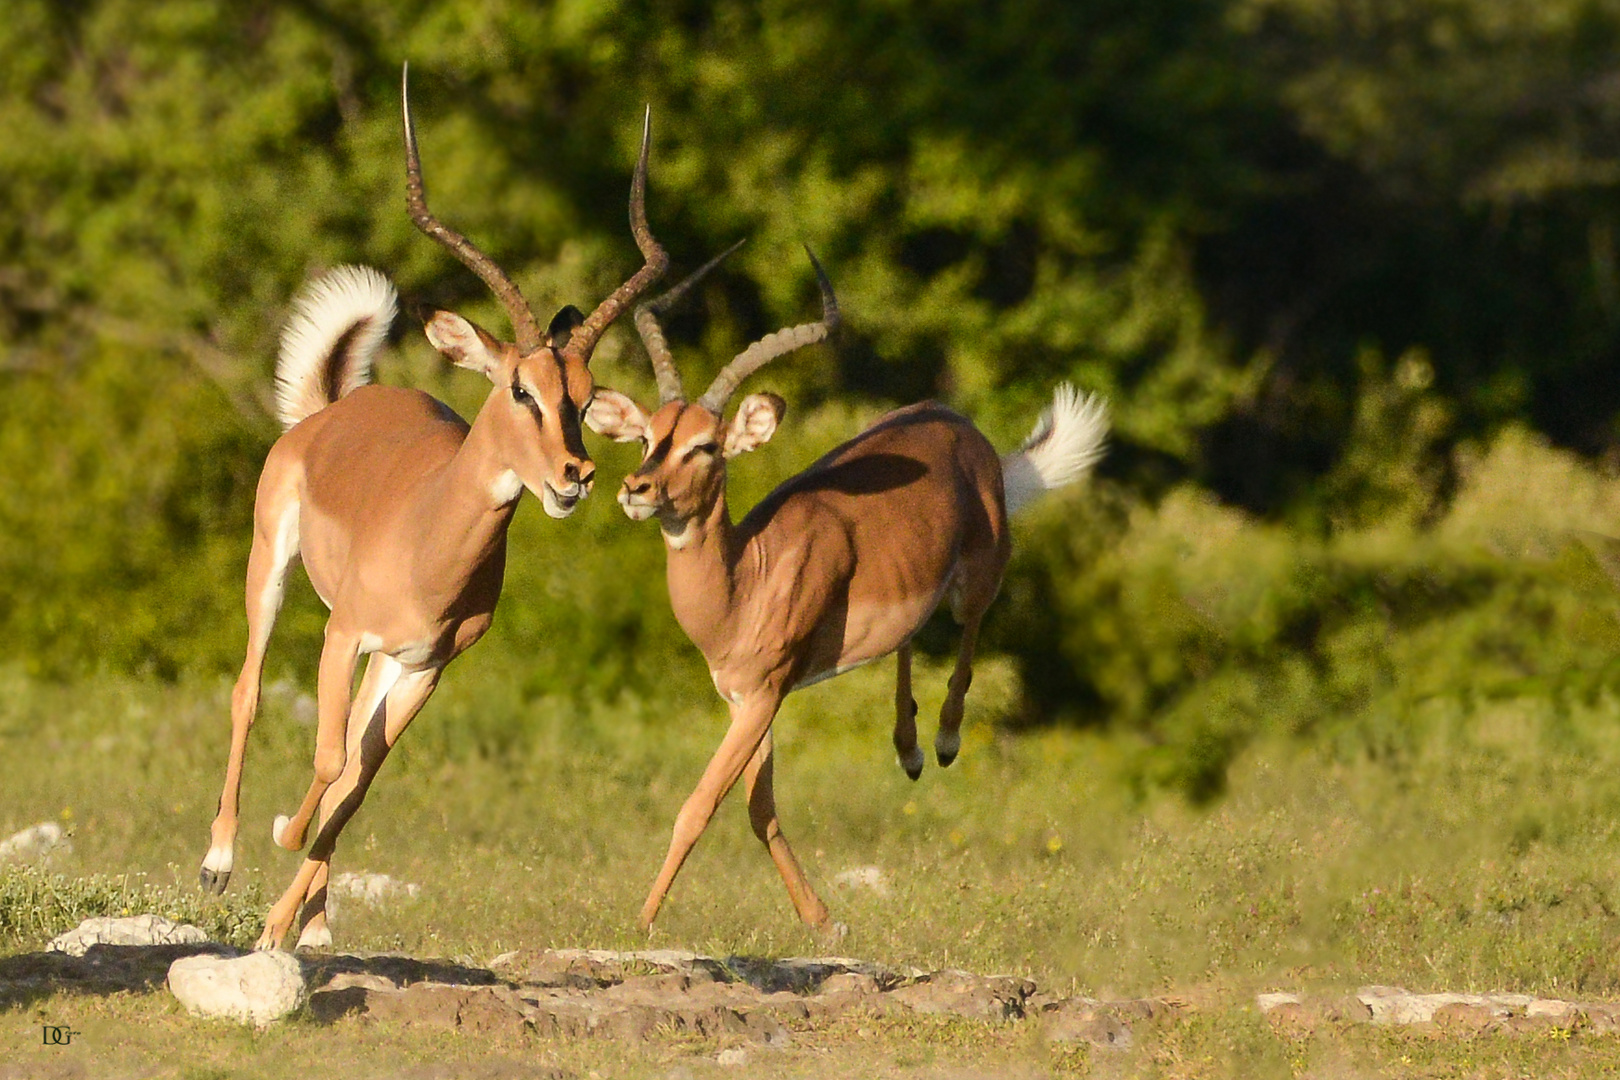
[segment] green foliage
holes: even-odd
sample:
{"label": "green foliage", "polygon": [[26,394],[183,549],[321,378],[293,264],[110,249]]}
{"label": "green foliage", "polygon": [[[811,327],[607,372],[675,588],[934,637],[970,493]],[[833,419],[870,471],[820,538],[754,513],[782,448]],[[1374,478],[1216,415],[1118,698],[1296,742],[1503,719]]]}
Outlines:
{"label": "green foliage", "polygon": [[[1478,501],[1492,462],[1522,424],[1594,454],[1620,440],[1620,286],[1614,258],[1613,56],[1620,14],[1585,0],[1454,0],[1430,5],[1342,0],[1155,0],[1149,3],[615,3],[434,0],[232,6],[189,0],[17,0],[0,31],[0,459],[0,645],[33,672],[66,679],[93,670],[224,674],[237,665],[243,632],[240,592],[255,474],[276,431],[264,406],[276,333],[290,295],[315,269],[371,261],[398,280],[410,309],[456,306],[500,333],[503,317],[472,274],[412,229],[400,207],[399,68],[407,60],[434,206],[505,265],[543,315],[565,300],[589,307],[636,264],[623,213],[641,102],[654,107],[651,219],[683,270],[742,235],[751,241],[671,328],[679,362],[698,383],[744,343],[814,309],[806,240],[833,270],[849,326],[833,360],[809,352],[768,372],[794,408],[776,444],[735,470],[737,510],[888,405],[939,394],[1011,446],[1063,377],[1112,398],[1117,434],[1101,482],[1019,525],[1019,553],[986,643],[1021,660],[1024,720],[1107,723],[1146,737],[1142,780],[1212,795],[1233,753],[1260,730],[1317,733],[1347,710],[1362,717],[1427,667],[1447,693],[1469,684],[1603,667],[1604,636],[1565,635],[1597,619],[1553,560],[1506,562],[1459,531],[1507,527]],[[514,529],[507,599],[480,657],[511,686],[506,704],[466,710],[466,746],[493,755],[522,744],[522,714],[539,698],[709,700],[706,675],[663,604],[659,543],[603,497],[631,457],[597,445],[604,490],[563,526],[525,510]],[[380,377],[425,387],[469,416],[484,396],[475,377],[445,373],[406,328]],[[271,671],[312,678],[323,614],[309,590],[295,585],[271,653]],[[644,393],[649,372],[622,328],[598,350],[598,380]]]}
{"label": "green foliage", "polygon": [[1620,643],[1620,598],[1608,576],[1615,569],[1608,542],[1590,531],[1620,511],[1620,486],[1516,431],[1507,432],[1485,451],[1460,455],[1456,493],[1431,525],[1416,524],[1437,505],[1424,442],[1438,418],[1419,392],[1393,387],[1365,398],[1364,435],[1346,457],[1372,461],[1364,476],[1410,477],[1399,489],[1366,493],[1362,505],[1386,502],[1376,524],[1330,528],[1323,536],[1256,521],[1191,487],[1177,488],[1157,506],[1124,505],[1120,494],[1104,488],[1083,513],[1054,509],[1042,514],[1020,556],[1029,576],[1017,575],[992,623],[992,636],[1022,661],[1034,720],[1050,719],[1047,709],[1138,731],[1148,740],[1139,765],[1143,782],[1170,784],[1201,800],[1221,792],[1227,765],[1249,740],[1266,733],[1306,734],[1346,753],[1385,756],[1421,735],[1413,703],[1432,699],[1469,701],[1526,692],[1589,695],[1620,673],[1613,658]]}

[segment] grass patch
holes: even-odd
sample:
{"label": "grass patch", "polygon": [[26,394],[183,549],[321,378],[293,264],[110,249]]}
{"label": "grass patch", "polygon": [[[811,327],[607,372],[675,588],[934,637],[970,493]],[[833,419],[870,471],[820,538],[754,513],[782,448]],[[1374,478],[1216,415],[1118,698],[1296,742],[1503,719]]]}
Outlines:
{"label": "grass patch", "polygon": [[114,875],[94,874],[84,877],[71,877],[35,866],[17,865],[0,867],[0,941],[13,948],[39,943],[94,917],[152,914],[199,927],[213,940],[246,948],[254,942],[262,925],[265,904],[262,890],[257,883],[221,898],[207,897],[195,888],[148,881],[144,871]]}

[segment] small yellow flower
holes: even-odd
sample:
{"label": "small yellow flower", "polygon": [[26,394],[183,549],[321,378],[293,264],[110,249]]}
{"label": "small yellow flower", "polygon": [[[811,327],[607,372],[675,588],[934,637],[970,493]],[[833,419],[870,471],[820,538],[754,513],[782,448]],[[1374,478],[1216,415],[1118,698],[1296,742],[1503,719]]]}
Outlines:
{"label": "small yellow flower", "polygon": [[911,816],[917,814],[917,804],[913,801],[909,801],[902,806],[902,812],[906,815]]}
{"label": "small yellow flower", "polygon": [[63,820],[71,820],[74,816],[71,806],[64,806],[60,815]]}
{"label": "small yellow flower", "polygon": [[1060,853],[1063,849],[1063,842],[1060,836],[1054,832],[1048,836],[1045,844],[1045,848],[1048,854],[1053,855]]}

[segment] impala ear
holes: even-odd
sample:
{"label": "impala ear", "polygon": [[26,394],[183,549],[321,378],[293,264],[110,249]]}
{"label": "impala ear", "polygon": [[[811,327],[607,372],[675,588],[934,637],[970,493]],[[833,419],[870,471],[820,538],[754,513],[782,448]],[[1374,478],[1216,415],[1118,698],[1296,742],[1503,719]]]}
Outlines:
{"label": "impala ear", "polygon": [[566,305],[556,313],[548,328],[547,335],[547,345],[555,350],[564,348],[575,329],[584,323],[584,315],[574,305]]}
{"label": "impala ear", "polygon": [[643,437],[648,418],[644,411],[628,396],[612,389],[597,387],[586,412],[585,423],[592,431],[618,442],[634,441]]}
{"label": "impala ear", "polygon": [[484,330],[459,315],[442,310],[435,312],[423,329],[431,344],[456,365],[478,372],[494,381],[503,349],[501,344]]}
{"label": "impala ear", "polygon": [[727,429],[724,445],[724,457],[729,458],[754,450],[770,440],[786,410],[785,400],[773,393],[755,393],[744,398]]}

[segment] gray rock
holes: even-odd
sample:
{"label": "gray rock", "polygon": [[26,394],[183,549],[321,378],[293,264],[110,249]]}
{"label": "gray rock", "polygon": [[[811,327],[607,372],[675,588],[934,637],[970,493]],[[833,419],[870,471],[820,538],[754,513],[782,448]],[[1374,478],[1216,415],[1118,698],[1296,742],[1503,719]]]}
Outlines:
{"label": "gray rock", "polygon": [[83,956],[89,947],[99,944],[126,946],[201,944],[209,940],[203,930],[189,924],[176,923],[153,913],[127,917],[98,917],[85,920],[75,929],[59,935],[48,944],[47,951],[66,953],[73,956]]}
{"label": "gray rock", "polygon": [[994,1021],[1023,1019],[1025,1013],[1025,1002],[1035,991],[1034,983],[1014,976],[978,976],[964,971],[947,970],[933,973],[926,978],[890,991],[888,996],[916,1012],[928,1014],[947,1014]]}
{"label": "gray rock", "polygon": [[169,990],[193,1015],[226,1018],[262,1026],[292,1013],[304,1003],[306,994],[301,964],[292,954],[279,951],[264,951],[227,959],[203,956],[191,957],[175,961],[168,971]]}
{"label": "gray rock", "polygon": [[15,860],[23,861],[43,859],[54,854],[65,854],[72,850],[71,843],[62,827],[54,822],[43,822],[22,830],[0,843],[0,861]]}
{"label": "gray rock", "polygon": [[850,868],[835,875],[833,879],[834,884],[852,889],[867,889],[880,897],[887,897],[891,891],[887,876],[881,867],[873,865],[868,865]]}
{"label": "gray rock", "polygon": [[1051,1042],[1073,1043],[1082,1042],[1107,1049],[1124,1050],[1131,1048],[1134,1041],[1130,1027],[1116,1015],[1113,1009],[1103,1003],[1080,998],[1059,1002],[1043,1011],[1044,1037]]}
{"label": "gray rock", "polygon": [[392,901],[415,898],[419,892],[419,885],[401,881],[384,874],[351,872],[334,875],[328,882],[328,900],[357,900],[371,907],[379,907]]}
{"label": "gray rock", "polygon": [[1257,994],[1257,1006],[1262,1014],[1267,1014],[1279,1007],[1285,1005],[1301,1005],[1301,998],[1297,994],[1282,992]]}
{"label": "gray rock", "polygon": [[1535,999],[1528,995],[1510,994],[1456,994],[1452,993],[1414,994],[1400,987],[1370,986],[1358,991],[1356,997],[1368,1010],[1373,1023],[1399,1025],[1433,1022],[1436,1011],[1446,1006],[1465,1006],[1489,1010],[1493,1016],[1504,1017],[1522,1015]]}

